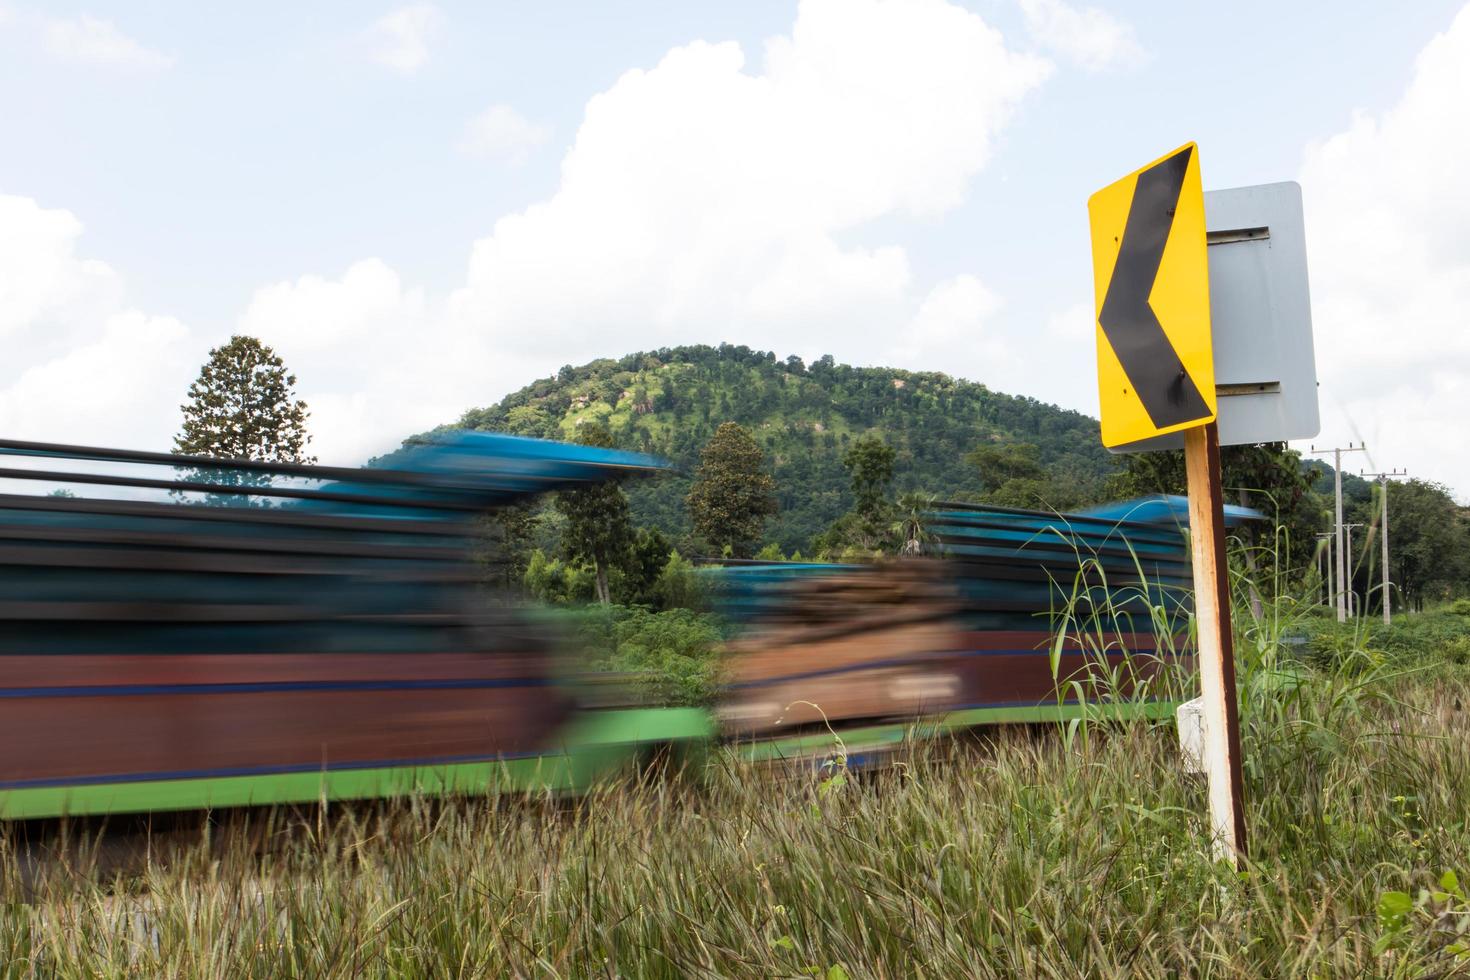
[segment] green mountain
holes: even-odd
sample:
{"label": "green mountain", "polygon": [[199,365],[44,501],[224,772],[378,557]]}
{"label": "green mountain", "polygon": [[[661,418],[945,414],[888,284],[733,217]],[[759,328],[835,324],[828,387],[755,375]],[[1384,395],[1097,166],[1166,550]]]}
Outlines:
{"label": "green mountain", "polygon": [[963,458],[981,443],[1031,443],[1062,499],[1036,502],[1065,506],[1098,497],[1113,465],[1100,445],[1098,423],[1085,415],[941,374],[837,365],[829,355],[808,366],[795,356],[779,361],[773,353],[724,344],[663,349],[561,368],[555,377],[538,380],[491,406],[466,412],[462,427],[557,439],[573,439],[577,425],[596,419],[607,425],[620,447],[658,454],[678,464],[679,472],[657,480],[638,481],[627,487],[636,518],[683,541],[691,531],[683,503],[700,451],[720,423],[733,420],[749,428],[764,450],[777,486],[780,511],[767,525],[767,537],[788,552],[810,548],[810,540],[852,506],[848,476],[840,461],[852,439],[876,432],[898,451],[895,491],[920,490],[954,500],[981,489],[981,474]]}

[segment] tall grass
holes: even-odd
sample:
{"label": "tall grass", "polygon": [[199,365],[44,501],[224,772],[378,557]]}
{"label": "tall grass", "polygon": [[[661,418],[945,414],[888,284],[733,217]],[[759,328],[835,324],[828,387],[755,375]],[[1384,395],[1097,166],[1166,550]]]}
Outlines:
{"label": "tall grass", "polygon": [[[910,746],[890,769],[846,774],[839,742],[834,764],[815,771],[751,767],[719,751],[699,771],[634,773],[578,799],[418,800],[307,811],[233,813],[118,860],[89,839],[28,844],[15,832],[1,844],[0,976],[519,976],[734,977],[1419,976],[1470,975],[1470,907],[1459,879],[1470,878],[1470,670],[1440,662],[1427,669],[1422,649],[1376,647],[1370,629],[1330,626],[1273,590],[1259,617],[1243,610],[1237,620],[1251,861],[1239,874],[1211,860],[1203,781],[1183,770],[1172,725],[1096,725],[1086,739],[1062,739],[1047,731],[1009,730]],[[1301,659],[1286,640],[1308,628],[1337,636],[1333,655]],[[1470,639],[1470,618],[1444,613],[1433,628]]]}
{"label": "tall grass", "polygon": [[[1245,725],[1252,860],[1244,875],[1228,874],[1209,857],[1202,784],[1180,767],[1172,730],[1141,724],[1073,743],[1025,732],[914,747],[893,769],[853,780],[750,769],[721,754],[698,779],[648,773],[575,800],[477,800],[338,808],[325,817],[258,812],[170,843],[107,873],[96,849],[70,847],[68,861],[37,851],[25,882],[11,841],[0,933],[0,976],[804,976],[982,976],[1173,975],[1230,976],[1416,976],[1470,969],[1450,948],[1470,906],[1415,898],[1449,871],[1470,872],[1470,749],[1464,715],[1470,687],[1462,676],[1402,682],[1385,696],[1333,715],[1310,693],[1323,683],[1312,676],[1297,686],[1301,737],[1282,738],[1267,720],[1251,717]],[[1402,922],[1381,907],[1387,894],[1410,897]]]}
{"label": "tall grass", "polygon": [[[1068,743],[1080,731],[1085,735],[1092,724],[1117,718],[1115,708],[1150,701],[1178,702],[1190,698],[1196,686],[1195,673],[1186,667],[1195,629],[1189,613],[1190,595],[1187,589],[1162,584],[1151,577],[1133,543],[1121,534],[1105,543],[1126,549],[1131,569],[1124,582],[1110,579],[1107,562],[1064,524],[1036,534],[1057,538],[1072,550],[1077,569],[1069,580],[1058,580],[1048,571],[1052,601],[1048,616],[1051,637],[1049,655],[1059,701],[1072,700],[1084,706],[1085,714],[1064,729]],[[1063,651],[1080,651],[1083,665],[1066,675],[1060,670]],[[1130,637],[1148,636],[1148,649],[1136,649]]]}

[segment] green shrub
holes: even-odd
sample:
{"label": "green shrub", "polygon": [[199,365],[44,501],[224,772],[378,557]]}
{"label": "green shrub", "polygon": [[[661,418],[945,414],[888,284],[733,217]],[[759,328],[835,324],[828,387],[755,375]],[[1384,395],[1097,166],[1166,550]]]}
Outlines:
{"label": "green shrub", "polygon": [[1452,612],[1461,616],[1470,616],[1470,598],[1462,598],[1454,601],[1451,607]]}
{"label": "green shrub", "polygon": [[704,599],[704,590],[693,564],[675,550],[669,553],[668,559],[653,585],[653,592],[660,606],[665,610],[678,609],[696,610],[700,608]]}
{"label": "green shrub", "polygon": [[591,567],[578,563],[564,562],[560,559],[550,559],[540,548],[533,550],[525,575],[524,583],[529,593],[539,601],[552,604],[581,603],[592,601],[594,595],[594,573]]}
{"label": "green shrub", "polygon": [[656,612],[638,607],[613,606],[605,608],[592,606],[563,613],[589,666],[594,670],[629,674],[637,690],[652,701],[675,705],[706,705],[714,701],[718,685],[718,648],[724,637],[715,616],[683,608]]}
{"label": "green shrub", "polygon": [[1333,671],[1347,661],[1363,655],[1400,666],[1433,665],[1445,662],[1463,662],[1470,647],[1470,617],[1445,609],[1435,611],[1410,614],[1395,614],[1391,625],[1385,626],[1375,617],[1371,616],[1343,623],[1306,616],[1299,620],[1296,627],[1306,636],[1307,642],[1300,650],[1300,658],[1315,667]]}

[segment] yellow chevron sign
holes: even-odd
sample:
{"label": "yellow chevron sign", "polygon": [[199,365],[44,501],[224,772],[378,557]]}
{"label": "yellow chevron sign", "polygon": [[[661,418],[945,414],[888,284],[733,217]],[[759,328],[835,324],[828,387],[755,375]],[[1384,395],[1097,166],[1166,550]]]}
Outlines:
{"label": "yellow chevron sign", "polygon": [[1102,443],[1113,448],[1214,421],[1216,409],[1204,203],[1197,147],[1191,142],[1095,193],[1088,201],[1093,251]]}

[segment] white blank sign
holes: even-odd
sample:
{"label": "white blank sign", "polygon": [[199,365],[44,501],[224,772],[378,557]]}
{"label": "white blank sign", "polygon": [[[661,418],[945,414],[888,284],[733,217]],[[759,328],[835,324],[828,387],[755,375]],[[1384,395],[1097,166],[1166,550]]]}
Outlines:
{"label": "white blank sign", "polygon": [[[1313,438],[1320,427],[1301,189],[1294,181],[1205,192],[1205,200],[1210,286],[1210,303],[1220,445],[1239,445]],[[1112,449],[1118,453],[1182,448],[1183,434],[1176,433]]]}

